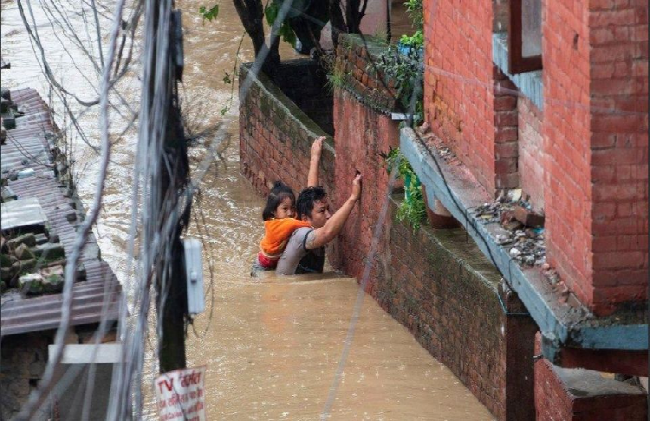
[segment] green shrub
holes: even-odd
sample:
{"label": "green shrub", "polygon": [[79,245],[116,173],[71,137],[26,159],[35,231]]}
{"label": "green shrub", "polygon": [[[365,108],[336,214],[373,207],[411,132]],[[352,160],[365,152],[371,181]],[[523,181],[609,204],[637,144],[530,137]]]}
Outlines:
{"label": "green shrub", "polygon": [[399,207],[396,216],[400,222],[406,221],[412,228],[415,233],[420,227],[422,221],[426,214],[426,205],[423,197],[421,184],[416,174],[407,159],[403,156],[398,148],[391,148],[387,154],[381,154],[385,161],[389,174],[397,165],[398,177],[404,180],[405,196],[404,200]]}

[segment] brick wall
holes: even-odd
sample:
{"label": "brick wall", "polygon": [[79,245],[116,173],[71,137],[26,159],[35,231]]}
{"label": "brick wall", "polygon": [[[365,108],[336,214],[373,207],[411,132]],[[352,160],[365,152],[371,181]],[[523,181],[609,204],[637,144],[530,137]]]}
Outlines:
{"label": "brick wall", "polygon": [[408,226],[393,219],[398,203],[391,202],[389,217],[379,247],[382,251],[374,261],[375,272],[371,277],[373,284],[371,292],[380,305],[411,332],[422,346],[449,368],[488,409],[500,420],[514,420],[533,419],[533,349],[536,326],[529,317],[518,315],[505,316],[499,300],[500,295],[509,312],[518,313],[525,311],[521,302],[500,280],[499,274],[473,243],[468,243],[463,229],[437,230],[423,227],[416,233]]}
{"label": "brick wall", "polygon": [[544,203],[544,189],[546,154],[546,150],[542,133],[543,114],[526,96],[520,96],[517,103],[518,123],[518,143],[519,153],[518,157],[519,167],[520,185],[524,194],[530,196],[530,202],[534,209],[538,211],[545,208]]}
{"label": "brick wall", "polygon": [[547,166],[545,194],[548,261],[554,266],[572,291],[585,303],[590,304],[593,296],[591,246],[591,205],[592,193],[590,180],[589,145],[589,44],[588,15],[584,13],[586,2],[581,0],[572,8],[563,1],[549,0],[544,4],[543,43],[543,60],[544,114],[543,135],[547,140]]}
{"label": "brick wall", "polygon": [[566,2],[562,0],[543,1],[543,114],[521,94],[517,108],[519,129],[503,123],[512,114],[508,100],[499,95],[499,87],[513,88],[499,71],[492,73],[492,30],[503,24],[503,5],[508,3],[478,2],[463,4],[462,13],[453,0],[424,0],[426,49],[424,100],[425,118],[439,137],[446,141],[488,193],[500,188],[523,187],[535,208],[546,210],[547,259],[573,292],[598,315],[610,314],[624,303],[642,303],[647,300],[648,242],[648,63],[648,11],[646,2],[635,0],[620,2],[612,0]]}
{"label": "brick wall", "polygon": [[339,44],[336,57],[335,72],[341,79],[337,87],[344,89],[350,93],[360,102],[380,113],[387,115],[398,107],[397,92],[394,81],[389,79],[373,64],[387,48],[387,44],[383,41],[373,37],[356,35],[342,35],[339,39]]}
{"label": "brick wall", "polygon": [[[253,184],[257,191],[264,195],[268,194],[269,189],[276,180],[281,180],[290,186],[296,194],[306,186],[310,159],[310,149],[314,138],[327,134],[299,108],[274,84],[263,73],[254,78],[246,98],[240,97],[240,163],[242,172]],[[334,188],[334,153],[330,139],[324,147],[320,171],[320,182],[331,194]],[[244,80],[249,73],[248,65],[244,64],[240,69],[240,80]]]}
{"label": "brick wall", "polygon": [[493,68],[495,85],[494,100],[494,143],[495,189],[510,189],[519,187],[520,182],[519,159],[519,135],[518,128],[519,124],[518,107],[518,92],[516,86],[495,64]]}
{"label": "brick wall", "polygon": [[494,110],[492,45],[493,13],[492,1],[463,2],[462,8],[457,1],[449,0],[425,1],[423,2],[424,12],[425,54],[424,97],[425,119],[430,123],[433,131],[441,138],[446,140],[459,158],[472,172],[483,187],[490,192],[495,191]]}
{"label": "brick wall", "polygon": [[600,313],[608,313],[615,307],[610,304],[647,299],[648,289],[647,277],[648,269],[648,9],[647,1],[634,0],[627,2],[601,1],[591,2],[588,12],[590,53],[588,65],[591,77],[591,175],[593,183],[592,191],[593,273],[593,308]]}
{"label": "brick wall", "polygon": [[360,103],[347,91],[337,89],[334,98],[334,120],[336,129],[335,140],[337,159],[335,165],[335,171],[337,182],[337,206],[349,197],[351,182],[357,170],[361,172],[365,182],[361,200],[358,206],[361,211],[352,214],[345,226],[342,237],[346,239],[340,242],[340,255],[345,257],[341,265],[345,272],[359,278],[363,271],[364,259],[370,249],[370,245],[377,219],[388,190],[389,177],[380,153],[387,153],[390,147],[399,147],[398,122],[393,121],[388,117]]}
{"label": "brick wall", "polygon": [[[647,406],[647,394],[641,389],[618,381],[611,378],[604,378],[599,372],[579,369],[566,369],[555,366],[545,359],[540,359],[535,364],[535,404],[537,421],[552,421],[556,420],[571,421],[609,421],[613,420],[642,421],[647,420],[648,411]],[[535,346],[539,353],[539,345]]]}
{"label": "brick wall", "polygon": [[[334,96],[334,115],[336,158],[337,205],[349,195],[349,183],[357,169],[364,175],[364,187],[358,209],[353,212],[340,235],[338,256],[343,257],[337,263],[346,273],[361,280],[366,264],[372,263],[366,290],[397,320],[408,328],[422,345],[435,357],[451,369],[476,397],[500,419],[518,420],[532,418],[534,409],[533,392],[533,340],[537,327],[528,316],[505,316],[499,300],[500,275],[480,252],[474,243],[468,243],[463,230],[432,230],[426,227],[414,234],[409,226],[394,220],[396,205],[394,201],[389,202],[389,213],[384,221],[379,220],[388,192],[388,175],[380,155],[399,144],[398,124],[363,97],[377,95],[377,88],[370,79],[358,74],[354,77],[359,83],[347,84],[344,89],[336,89]],[[341,61],[350,60],[350,54],[354,54],[353,68],[362,69],[369,67],[364,63],[372,54],[347,43],[337,58]],[[501,284],[502,300],[510,312],[525,313],[525,308],[516,295]],[[367,260],[378,223],[382,230],[378,238],[377,252],[372,262]],[[353,49],[349,54],[344,48]]]}
{"label": "brick wall", "polygon": [[572,290],[599,315],[609,314],[622,303],[647,300],[648,241],[647,170],[648,135],[647,80],[647,4],[635,1],[622,4],[612,1],[580,2],[570,9],[562,1],[549,1],[545,3],[544,48],[544,91],[545,103],[543,133],[549,158],[546,177],[545,194],[548,258]]}

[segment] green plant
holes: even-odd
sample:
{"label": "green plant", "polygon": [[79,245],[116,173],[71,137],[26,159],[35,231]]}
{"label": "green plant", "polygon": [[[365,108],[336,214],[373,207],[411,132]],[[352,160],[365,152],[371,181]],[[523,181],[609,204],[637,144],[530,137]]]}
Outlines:
{"label": "green plant", "polygon": [[417,30],[421,30],[423,26],[423,13],[422,0],[409,0],[403,3],[406,7],[407,11],[411,18],[413,27]]}
{"label": "green plant", "polygon": [[[412,105],[416,105],[416,109],[411,112],[414,116],[417,112],[417,103],[422,101],[423,83],[423,71],[422,58],[419,49],[410,48],[406,54],[401,53],[396,45],[389,45],[387,49],[379,55],[376,65],[376,69],[383,73],[384,77],[384,82],[388,85],[392,83],[397,90],[395,95],[399,105],[403,111],[407,111],[411,109]],[[370,63],[368,67],[373,66]]]}
{"label": "green plant", "polygon": [[332,71],[327,73],[327,81],[326,85],[330,92],[333,92],[335,88],[342,88],[345,83],[345,72],[338,66],[335,65],[331,67]]}
{"label": "green plant", "polygon": [[212,7],[208,9],[204,6],[201,6],[199,10],[199,14],[200,14],[202,18],[202,22],[204,25],[205,20],[211,21],[217,18],[219,13],[219,6],[220,5],[216,4]]}
{"label": "green plant", "polygon": [[399,148],[394,148],[390,147],[388,153],[380,153],[380,156],[383,158],[386,165],[387,172],[390,174],[395,166],[397,166],[398,176],[403,179],[407,177],[415,174],[413,171],[411,166],[407,159],[402,155]]}
{"label": "green plant", "polygon": [[409,200],[404,200],[400,205],[397,212],[397,219],[400,221],[405,221],[412,227],[414,232],[420,228],[422,221],[426,214],[426,209],[422,193],[422,186],[418,183],[411,181],[407,186],[405,182],[405,192],[409,190]]}
{"label": "green plant", "polygon": [[422,187],[416,174],[407,159],[403,156],[398,148],[390,148],[388,153],[380,155],[385,161],[388,173],[392,172],[393,168],[397,167],[398,177],[404,180],[405,198],[403,202],[399,205],[396,216],[398,220],[402,222],[406,221],[412,228],[415,233],[420,227],[422,221],[426,214],[426,207],[422,192]]}
{"label": "green plant", "polygon": [[[282,37],[282,40],[288,43],[295,48],[297,38],[295,33],[288,20],[286,18],[282,23],[277,34]],[[280,9],[280,3],[274,1],[270,1],[264,9],[264,13],[267,22],[269,26],[273,27],[275,21],[279,13]]]}
{"label": "green plant", "polygon": [[400,38],[400,44],[407,47],[417,50],[422,49],[424,40],[423,38],[423,34],[422,30],[417,30],[414,34],[410,36],[405,34]]}

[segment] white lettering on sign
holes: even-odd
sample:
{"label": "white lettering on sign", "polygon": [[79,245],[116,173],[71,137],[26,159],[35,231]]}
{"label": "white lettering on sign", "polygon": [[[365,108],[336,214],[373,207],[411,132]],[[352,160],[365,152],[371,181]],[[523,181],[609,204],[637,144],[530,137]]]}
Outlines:
{"label": "white lettering on sign", "polygon": [[160,375],[155,382],[155,386],[157,397],[157,406],[161,421],[205,421],[204,396],[204,381],[206,366],[200,367],[173,371]]}

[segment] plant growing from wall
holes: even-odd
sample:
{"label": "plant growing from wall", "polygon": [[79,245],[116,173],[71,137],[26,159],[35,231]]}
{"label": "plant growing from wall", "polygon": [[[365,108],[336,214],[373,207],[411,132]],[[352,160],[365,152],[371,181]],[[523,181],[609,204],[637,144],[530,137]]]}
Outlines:
{"label": "plant growing from wall", "polygon": [[388,173],[392,172],[393,168],[397,167],[398,177],[404,181],[405,198],[399,207],[396,216],[398,220],[402,222],[406,221],[412,228],[415,233],[420,227],[422,221],[426,214],[426,205],[424,201],[421,184],[416,174],[407,159],[403,156],[398,148],[391,148],[387,154],[380,154],[385,161]]}
{"label": "plant growing from wall", "polygon": [[420,50],[412,48],[405,52],[400,52],[398,46],[393,45],[389,45],[385,51],[379,55],[378,59],[375,64],[371,63],[368,67],[374,67],[382,73],[384,81],[387,87],[392,83],[396,89],[396,96],[398,107],[403,111],[412,115],[414,124],[418,124],[422,119],[422,114],[417,112],[421,109],[421,104],[423,96],[423,68]]}
{"label": "plant growing from wall", "polygon": [[345,85],[346,79],[346,74],[344,70],[340,67],[335,65],[330,65],[332,70],[327,75],[327,88],[332,92],[337,88],[341,89]]}

